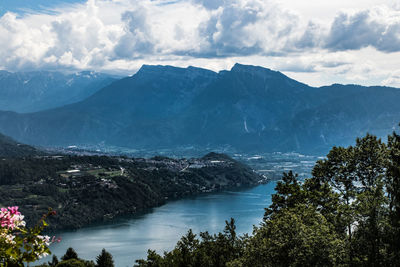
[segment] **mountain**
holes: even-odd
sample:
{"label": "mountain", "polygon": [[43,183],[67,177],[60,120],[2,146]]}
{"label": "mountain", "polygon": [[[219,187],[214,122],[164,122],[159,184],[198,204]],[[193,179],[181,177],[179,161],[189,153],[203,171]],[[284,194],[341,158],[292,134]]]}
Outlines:
{"label": "mountain", "polygon": [[0,134],[0,157],[9,157],[7,158],[31,156],[42,154],[44,154],[43,153],[35,148],[28,145],[18,143],[11,138],[4,135]]}
{"label": "mountain", "polygon": [[133,148],[148,149],[173,148],[185,146],[194,146],[200,148],[210,148],[227,147],[240,152],[275,151],[294,151],[308,153],[325,153],[334,145],[350,145],[356,137],[369,132],[383,137],[394,130],[400,120],[400,89],[385,87],[366,87],[355,85],[333,85],[316,88],[296,81],[279,72],[260,67],[237,64],[229,71],[213,72],[208,70],[191,67],[187,68],[179,68],[168,66],[144,66],[134,75],[114,82],[81,102],[50,110],[27,114],[20,114],[9,112],[0,112],[0,131],[26,143],[46,146],[61,145],[105,144]]}
{"label": "mountain", "polygon": [[139,145],[143,147],[150,143],[154,146],[161,145],[171,137],[171,142],[167,145],[175,145],[175,141],[180,129],[176,127],[178,122],[173,120],[181,116],[184,111],[194,100],[199,93],[209,84],[216,79],[218,75],[211,71],[195,68],[177,68],[166,66],[143,66],[135,75],[117,81],[104,88],[87,99],[81,102],[50,110],[27,114],[19,114],[12,112],[0,112],[0,126],[4,131],[17,139],[29,144],[58,145],[109,143],[109,140],[114,140],[114,143],[130,145]]}
{"label": "mountain", "polygon": [[19,72],[13,73],[5,71],[0,71],[0,110],[20,112],[33,112],[41,110],[53,108],[80,101],[86,98],[105,86],[117,79],[111,75],[87,71],[70,74],[66,74],[59,72],[42,71],[26,72]]}

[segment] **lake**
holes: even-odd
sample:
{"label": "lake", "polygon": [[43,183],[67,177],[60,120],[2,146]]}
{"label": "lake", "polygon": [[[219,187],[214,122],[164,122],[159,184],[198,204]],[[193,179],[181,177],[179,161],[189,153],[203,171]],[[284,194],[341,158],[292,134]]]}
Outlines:
{"label": "lake", "polygon": [[[147,213],[128,218],[122,218],[112,223],[87,227],[76,231],[58,233],[57,236],[62,236],[62,242],[50,245],[51,251],[60,258],[68,247],[73,247],[81,258],[94,260],[103,248],[112,253],[116,267],[133,266],[135,260],[146,257],[148,249],[154,249],[160,252],[172,249],[176,243],[190,228],[196,233],[203,231],[214,233],[222,231],[225,225],[225,221],[235,217],[238,233],[252,233],[253,225],[257,225],[261,222],[265,208],[271,203],[271,196],[274,192],[275,182],[254,187],[203,195],[169,202],[162,206],[149,210]],[[51,255],[43,260],[51,260]]]}

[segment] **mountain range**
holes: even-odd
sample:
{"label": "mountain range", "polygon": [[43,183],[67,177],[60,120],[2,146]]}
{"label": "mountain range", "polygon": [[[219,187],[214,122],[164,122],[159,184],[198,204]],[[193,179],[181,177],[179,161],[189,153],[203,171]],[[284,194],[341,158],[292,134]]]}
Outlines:
{"label": "mountain range", "polygon": [[12,112],[0,112],[0,131],[18,140],[29,144],[47,146],[90,145],[100,144],[140,149],[153,149],[185,147],[211,148],[228,147],[237,152],[250,152],[295,151],[303,153],[324,153],[335,145],[348,145],[353,143],[355,137],[364,135],[368,132],[383,137],[395,129],[400,120],[400,89],[377,86],[367,87],[356,85],[346,85],[334,84],[330,86],[312,87],[294,80],[277,71],[255,66],[237,64],[229,71],[215,72],[194,67],[180,68],[169,66],[151,66],[145,65],[134,75],[113,82],[82,101],[49,110],[24,114]]}
{"label": "mountain range", "polygon": [[6,71],[0,71],[0,110],[4,110],[27,113],[53,108],[76,102],[83,100],[99,90],[117,79],[116,76],[100,73],[88,71],[79,72],[71,74],[66,74],[61,72],[51,71],[42,71],[20,72],[13,73]]}

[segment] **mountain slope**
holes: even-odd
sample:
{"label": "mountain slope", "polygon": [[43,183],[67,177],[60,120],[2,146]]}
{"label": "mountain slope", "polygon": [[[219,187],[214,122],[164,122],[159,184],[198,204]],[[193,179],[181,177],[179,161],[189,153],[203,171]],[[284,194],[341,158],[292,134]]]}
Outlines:
{"label": "mountain slope", "polygon": [[179,146],[194,146],[202,148],[230,147],[242,152],[273,151],[294,151],[312,153],[324,153],[334,145],[350,145],[357,136],[361,136],[367,132],[383,136],[391,132],[400,120],[400,90],[395,88],[381,87],[366,87],[354,85],[335,85],[316,88],[300,83],[278,72],[259,67],[236,64],[230,71],[215,72],[191,67],[185,69],[168,66],[143,66],[136,74],[113,83],[81,102],[51,110],[28,114],[20,114],[9,112],[0,112],[0,131],[26,143],[42,145],[101,144],[144,149],[175,148]]}
{"label": "mountain slope", "polygon": [[20,157],[38,155],[43,153],[39,151],[35,148],[24,144],[21,144],[15,141],[11,138],[4,135],[0,134],[0,157]]}
{"label": "mountain slope", "polygon": [[83,100],[105,86],[116,80],[114,77],[106,74],[85,71],[72,74],[64,74],[60,72],[41,71],[31,72],[21,72],[13,73],[5,71],[0,71],[0,110],[5,110],[19,112],[33,112],[65,105]]}
{"label": "mountain slope", "polygon": [[143,66],[139,72],[133,76],[122,79],[113,83],[82,102],[51,110],[29,114],[5,113],[0,113],[0,126],[7,133],[11,133],[16,139],[32,144],[52,145],[89,144],[104,142],[110,144],[110,141],[116,143],[123,142],[129,144],[136,144],[136,140],[140,140],[144,137],[157,139],[162,137],[165,141],[168,134],[175,130],[174,126],[162,132],[156,132],[166,125],[167,118],[178,116],[192,101],[199,91],[216,78],[217,74],[207,70],[192,68],[183,69],[170,67],[156,66],[152,67]]}
{"label": "mountain slope", "polygon": [[301,133],[297,139],[299,150],[304,150],[308,147],[312,146],[316,149],[339,144],[352,144],[351,139],[356,137],[365,135],[368,132],[376,135],[386,140],[386,136],[396,129],[400,119],[400,90],[395,88],[381,87],[376,86],[372,87],[365,87],[354,85],[334,85],[320,89],[338,96],[333,99],[324,103],[313,109],[307,109],[297,114],[288,126],[288,130]]}

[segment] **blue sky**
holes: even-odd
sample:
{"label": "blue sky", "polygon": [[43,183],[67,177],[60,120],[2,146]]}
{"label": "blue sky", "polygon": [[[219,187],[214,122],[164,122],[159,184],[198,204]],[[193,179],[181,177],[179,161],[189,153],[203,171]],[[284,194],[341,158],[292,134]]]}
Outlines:
{"label": "blue sky", "polygon": [[37,12],[44,11],[49,8],[53,8],[61,5],[79,3],[84,3],[84,0],[0,0],[0,16],[9,11],[14,12],[21,14],[29,12]]}
{"label": "blue sky", "polygon": [[92,70],[130,75],[143,64],[157,64],[183,66],[192,65],[216,70],[229,69],[236,62],[247,64],[259,65],[281,71],[293,78],[316,86],[338,82],[370,85],[374,84],[400,87],[400,71],[398,67],[400,60],[400,3],[393,0],[355,0],[351,1],[305,0],[87,0],[0,0],[0,69],[11,71],[36,70]]}

